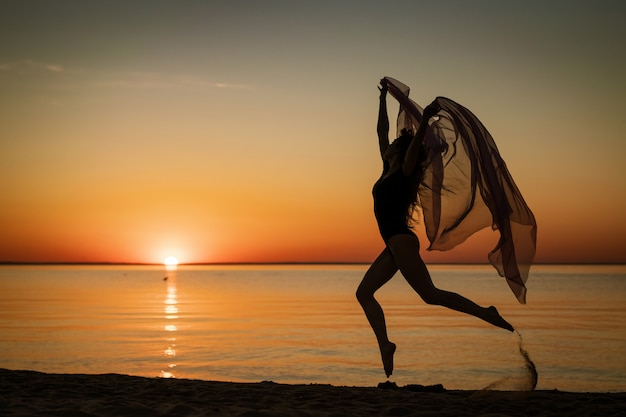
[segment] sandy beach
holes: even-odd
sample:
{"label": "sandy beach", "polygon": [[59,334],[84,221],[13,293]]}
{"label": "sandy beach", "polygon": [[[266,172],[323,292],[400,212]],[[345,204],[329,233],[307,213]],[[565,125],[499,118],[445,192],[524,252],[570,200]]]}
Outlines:
{"label": "sandy beach", "polygon": [[29,371],[17,371],[0,369],[0,409],[4,417],[43,416],[256,416],[523,416],[621,416],[626,414],[626,393],[576,393],[556,391],[512,392],[446,390],[442,386],[366,387],[345,387],[326,385],[287,385],[270,382],[240,383],[178,379],[147,378],[115,374],[90,375],[76,374],[51,374]]}

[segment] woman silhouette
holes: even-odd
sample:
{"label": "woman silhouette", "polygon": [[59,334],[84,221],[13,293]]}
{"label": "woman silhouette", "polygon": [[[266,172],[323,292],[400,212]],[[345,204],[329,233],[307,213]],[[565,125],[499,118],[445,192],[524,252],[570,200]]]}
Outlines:
{"label": "woman silhouette", "polygon": [[402,130],[400,137],[389,144],[389,124],[386,101],[388,89],[387,80],[383,79],[379,88],[380,92],[379,119],[377,127],[380,150],[383,162],[383,173],[373,188],[374,210],[379,229],[386,246],[369,268],[357,289],[356,296],[377,338],[385,373],[389,377],[393,371],[393,357],[397,346],[388,339],[383,310],[373,294],[390,280],[398,270],[426,304],[439,305],[477,317],[493,325],[511,331],[515,329],[502,318],[495,307],[483,307],[456,293],[442,290],[434,286],[427,268],[419,254],[420,246],[417,236],[411,229],[411,214],[417,203],[417,188],[421,182],[427,153],[424,142],[428,122],[439,110],[435,102],[426,107],[423,112],[423,117],[416,134],[408,130]]}

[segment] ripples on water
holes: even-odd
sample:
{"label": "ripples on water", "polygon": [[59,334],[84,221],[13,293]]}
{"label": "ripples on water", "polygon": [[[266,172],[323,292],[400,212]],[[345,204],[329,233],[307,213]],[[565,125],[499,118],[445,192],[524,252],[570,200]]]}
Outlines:
{"label": "ripples on water", "polygon": [[[331,383],[337,385],[373,385],[385,380],[375,339],[353,294],[367,266],[184,266],[168,271],[161,267],[131,266],[0,266],[0,368],[74,373],[121,373],[137,375],[233,381],[272,381],[286,383]],[[462,293],[482,305],[494,305],[524,336],[524,346],[537,366],[539,377],[537,389],[556,389],[574,391],[626,391],[626,306],[626,266],[534,266],[529,283],[528,305],[519,305],[503,280],[488,266],[434,266],[430,267],[435,283],[443,288]],[[497,381],[524,378],[525,364],[519,353],[518,336],[491,327],[474,318],[439,307],[424,305],[399,275],[377,294],[386,314],[390,337],[398,346],[392,380],[400,384],[441,384],[450,389],[482,389]]]}

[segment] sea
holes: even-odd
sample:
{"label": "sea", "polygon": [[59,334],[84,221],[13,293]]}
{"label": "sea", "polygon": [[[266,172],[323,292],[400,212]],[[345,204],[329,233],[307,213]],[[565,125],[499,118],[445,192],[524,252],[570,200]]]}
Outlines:
{"label": "sea", "polygon": [[[104,374],[113,373],[152,377],[241,382],[269,381],[292,384],[329,384],[343,386],[373,386],[386,381],[375,337],[355,297],[355,291],[368,265],[184,265],[176,267],[129,265],[0,265],[0,368],[58,373]],[[430,271],[436,286],[462,294],[483,306],[495,305],[518,332],[512,334],[475,318],[438,306],[426,305],[398,273],[376,296],[385,311],[390,340],[397,344],[394,374],[388,379],[400,386],[412,384],[429,385],[441,384],[447,389],[479,390],[483,389],[532,390],[531,373],[522,352],[526,352],[536,371],[536,389],[581,392],[626,392],[626,265],[533,265],[529,279],[527,304],[520,305],[502,277],[489,265],[430,265]]]}

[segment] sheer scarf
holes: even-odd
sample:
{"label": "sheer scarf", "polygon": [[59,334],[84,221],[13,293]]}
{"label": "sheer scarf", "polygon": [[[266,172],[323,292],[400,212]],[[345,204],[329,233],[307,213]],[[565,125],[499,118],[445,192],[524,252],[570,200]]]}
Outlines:
{"label": "sheer scarf", "polygon": [[[480,120],[465,107],[445,97],[437,97],[435,101],[441,110],[432,118],[424,140],[428,151],[428,158],[418,196],[430,245],[427,249],[445,251],[454,248],[476,232],[489,226],[500,235],[497,245],[486,257],[506,281],[520,303],[526,304],[526,284],[536,248],[536,221],[510,174],[500,154],[492,137]],[[384,77],[388,81],[389,93],[401,104],[397,120],[398,133],[404,128],[416,131],[422,119],[423,109],[409,98],[409,87],[391,77]]]}

